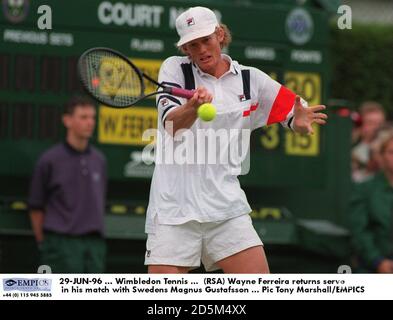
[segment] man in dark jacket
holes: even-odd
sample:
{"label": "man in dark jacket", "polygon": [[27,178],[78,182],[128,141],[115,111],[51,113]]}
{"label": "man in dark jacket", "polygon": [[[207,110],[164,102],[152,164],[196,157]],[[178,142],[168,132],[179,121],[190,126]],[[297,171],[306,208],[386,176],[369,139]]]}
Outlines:
{"label": "man in dark jacket", "polygon": [[351,200],[350,225],[353,237],[353,244],[358,263],[359,272],[393,273],[393,135],[389,135],[381,141],[380,150],[380,160],[382,167],[382,172],[365,182],[355,186],[355,190]]}

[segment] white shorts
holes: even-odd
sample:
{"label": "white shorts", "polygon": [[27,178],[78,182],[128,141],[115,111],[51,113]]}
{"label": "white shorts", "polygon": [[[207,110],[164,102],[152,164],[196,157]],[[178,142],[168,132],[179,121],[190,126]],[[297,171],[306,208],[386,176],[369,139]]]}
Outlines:
{"label": "white shorts", "polygon": [[166,265],[195,268],[199,267],[201,260],[207,272],[220,269],[215,263],[225,258],[251,247],[263,245],[262,242],[252,224],[251,217],[247,214],[227,220],[215,222],[200,223],[195,221],[190,221],[184,224],[178,225],[168,225],[156,224],[154,233],[149,233],[146,246],[145,265]]}

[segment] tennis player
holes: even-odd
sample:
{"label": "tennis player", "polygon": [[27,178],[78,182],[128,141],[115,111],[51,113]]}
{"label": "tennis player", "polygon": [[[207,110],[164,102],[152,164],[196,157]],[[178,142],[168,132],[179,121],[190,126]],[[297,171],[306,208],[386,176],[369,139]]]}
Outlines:
{"label": "tennis player", "polygon": [[[231,35],[226,26],[219,23],[214,12],[206,7],[193,7],[181,14],[176,21],[176,28],[180,38],[176,45],[186,56],[174,56],[165,60],[160,69],[159,82],[173,86],[196,90],[194,96],[188,100],[162,94],[157,97],[159,133],[165,137],[157,142],[157,149],[168,152],[171,142],[175,154],[179,141],[179,135],[191,136],[201,130],[250,130],[277,122],[301,134],[313,134],[312,123],[325,124],[326,114],[319,112],[326,108],[322,104],[308,108],[305,101],[258,69],[242,65],[221,52],[231,42]],[[152,182],[145,230],[148,235],[145,260],[149,273],[184,273],[203,264],[207,272],[220,269],[227,273],[269,273],[269,268],[261,240],[253,227],[250,215],[251,210],[237,177],[239,173],[236,162],[211,163],[189,162],[182,163],[162,161],[156,164]],[[217,107],[217,116],[212,122],[205,122],[198,118],[197,109],[202,104],[211,102]],[[215,147],[225,149],[231,143],[229,138],[227,145],[220,144]]]}

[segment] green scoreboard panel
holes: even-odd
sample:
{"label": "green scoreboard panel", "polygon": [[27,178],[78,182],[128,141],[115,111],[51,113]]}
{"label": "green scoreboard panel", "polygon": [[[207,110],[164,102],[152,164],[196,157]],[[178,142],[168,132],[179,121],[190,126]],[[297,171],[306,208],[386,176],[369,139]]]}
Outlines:
{"label": "green scoreboard panel", "polygon": [[[52,30],[41,30],[37,28],[38,7],[47,2],[35,1],[30,3],[24,18],[20,22],[12,24],[4,13],[0,18],[0,24],[2,36],[0,55],[1,143],[2,157],[0,167],[0,174],[23,175],[29,174],[38,153],[62,136],[62,128],[59,119],[62,104],[71,94],[80,91],[80,85],[76,75],[76,59],[85,49],[96,46],[106,46],[114,48],[133,58],[137,65],[149,75],[156,78],[162,61],[168,56],[178,54],[175,44],[177,37],[174,27],[175,16],[185,8],[186,3],[172,2],[129,2],[89,1],[85,3],[65,1],[54,1],[48,4],[52,7]],[[227,52],[242,63],[258,67],[303,96],[311,104],[322,103],[327,80],[326,32],[327,16],[323,13],[304,8],[262,6],[253,8],[247,7],[222,6],[213,8],[232,31],[235,40]],[[156,127],[156,112],[153,98],[134,108],[121,111],[99,106],[99,117],[96,141],[109,157],[111,179],[126,180],[138,176],[150,177],[151,169],[136,165],[141,148],[151,141],[142,141],[142,134],[147,129]],[[321,161],[323,155],[322,132],[317,127],[315,136],[310,137],[300,136],[280,130],[278,126],[272,126],[259,132],[255,140],[253,155],[257,162],[273,160],[276,165],[279,156],[278,170],[258,170],[245,181],[265,186],[296,184],[300,177],[304,176],[300,169],[306,161],[312,167]],[[294,46],[286,29],[294,10],[302,10],[304,22],[297,16],[298,22],[310,38],[304,46]],[[316,179],[308,179],[302,183],[317,185]],[[153,86],[148,86],[148,90],[154,90]],[[293,173],[287,174],[287,168]]]}
{"label": "green scoreboard panel", "polygon": [[[161,63],[166,57],[180,54],[175,47],[176,40],[175,19],[185,8],[199,4],[188,1],[123,1],[119,0],[57,1],[24,1],[20,8],[4,5],[0,14],[0,195],[3,202],[0,210],[6,211],[10,208],[24,209],[30,175],[37,157],[47,148],[65,136],[60,120],[63,103],[73,94],[82,91],[75,71],[78,57],[87,48],[98,46],[112,47],[130,57],[147,74],[156,79]],[[255,131],[252,136],[251,151],[251,172],[240,178],[254,210],[253,218],[280,220],[299,218],[327,220],[341,225],[349,179],[348,141],[339,136],[348,133],[348,122],[332,114],[327,127],[315,127],[315,135],[303,136],[274,125]],[[230,29],[234,40],[227,52],[237,61],[261,69],[303,97],[312,105],[327,102],[329,78],[328,35],[329,14],[309,4],[295,7],[288,2],[264,4],[259,1],[256,5],[214,4],[210,6]],[[132,108],[117,110],[98,104],[98,121],[94,142],[107,156],[109,167],[109,212],[124,215],[129,214],[143,216],[147,204],[150,181],[154,166],[141,161],[142,149],[152,141],[143,141],[142,136],[147,129],[156,128],[157,113],[153,97]],[[39,30],[37,23],[41,15],[36,12],[41,4],[51,6],[52,30]],[[280,235],[274,234],[273,238],[280,243]]]}

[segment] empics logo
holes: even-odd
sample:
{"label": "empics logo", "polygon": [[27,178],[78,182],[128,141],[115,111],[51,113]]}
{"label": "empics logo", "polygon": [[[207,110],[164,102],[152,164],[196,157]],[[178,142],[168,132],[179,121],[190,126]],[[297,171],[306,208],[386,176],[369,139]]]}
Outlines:
{"label": "empics logo", "polygon": [[194,18],[190,17],[192,18],[189,18],[186,20],[187,26],[191,26],[196,24],[195,23]]}
{"label": "empics logo", "polygon": [[24,291],[51,291],[51,279],[41,278],[27,279],[29,278],[14,278],[10,279],[3,279],[3,290],[6,291],[11,291],[15,290]]}
{"label": "empics logo", "polygon": [[5,281],[5,285],[8,287],[10,287],[18,283],[12,279],[8,279],[10,280]]}

